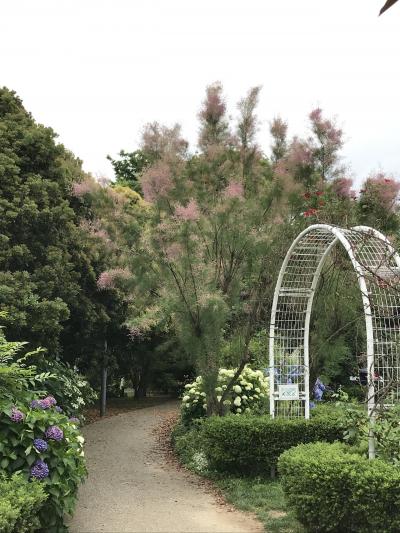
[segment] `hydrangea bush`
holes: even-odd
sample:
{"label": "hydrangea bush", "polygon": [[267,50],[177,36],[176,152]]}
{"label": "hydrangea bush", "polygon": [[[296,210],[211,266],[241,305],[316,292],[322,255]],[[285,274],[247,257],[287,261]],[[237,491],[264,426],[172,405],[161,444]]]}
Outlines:
{"label": "hydrangea bush", "polygon": [[57,533],[65,531],[64,520],[64,513],[71,514],[73,511],[79,485],[86,476],[86,471],[83,448],[84,440],[79,431],[78,419],[71,419],[57,409],[56,400],[51,395],[44,398],[37,398],[25,405],[0,404],[0,467],[8,476],[16,472],[22,472],[27,480],[40,482],[47,495],[47,499],[38,514],[41,528],[48,533]]}
{"label": "hydrangea bush", "polygon": [[[253,370],[247,364],[239,377],[237,382],[229,392],[224,402],[227,411],[236,414],[246,413],[250,414],[261,413],[267,411],[269,392],[269,380],[261,370]],[[185,386],[185,392],[182,399],[182,420],[189,423],[191,420],[204,417],[207,409],[206,394],[204,390],[202,377],[198,376],[195,381]],[[235,373],[235,369],[220,369],[219,372],[216,390],[218,402],[222,399],[222,395]]]}
{"label": "hydrangea bush", "polygon": [[82,412],[84,408],[94,403],[98,396],[84,376],[80,373],[76,367],[72,367],[62,361],[46,359],[35,362],[37,371],[45,371],[49,373],[49,377],[44,381],[43,386],[45,390],[55,398],[66,414],[70,416],[77,415],[81,418],[83,418]]}

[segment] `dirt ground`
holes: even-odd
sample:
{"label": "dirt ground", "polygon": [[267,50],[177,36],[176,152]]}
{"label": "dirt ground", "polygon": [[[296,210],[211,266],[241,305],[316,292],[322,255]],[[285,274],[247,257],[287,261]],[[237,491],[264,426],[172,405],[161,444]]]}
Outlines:
{"label": "dirt ground", "polygon": [[174,461],[169,460],[158,444],[156,432],[176,410],[176,403],[167,403],[121,414],[97,421],[84,428],[89,477],[80,490],[76,511],[69,525],[71,533],[143,533],[147,532],[208,533],[246,533],[263,531],[262,525],[254,517],[232,509],[226,505],[194,475],[177,466]]}

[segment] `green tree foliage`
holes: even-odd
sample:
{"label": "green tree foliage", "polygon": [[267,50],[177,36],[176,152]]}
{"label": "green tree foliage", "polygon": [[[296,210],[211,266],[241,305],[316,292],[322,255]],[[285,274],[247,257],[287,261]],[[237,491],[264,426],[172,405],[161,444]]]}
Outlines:
{"label": "green tree foliage", "polygon": [[106,263],[107,255],[103,241],[90,235],[85,230],[93,217],[89,209],[81,203],[74,193],[75,188],[81,186],[87,178],[82,171],[81,162],[60,144],[56,144],[56,135],[53,130],[36,123],[15,93],[3,87],[0,93],[0,305],[7,313],[6,322],[10,339],[25,338],[33,346],[43,346],[53,355],[62,354],[65,359],[84,361],[84,367],[103,349],[105,325],[113,321],[118,324],[122,321],[120,299],[114,294],[104,294],[98,291],[97,280]]}
{"label": "green tree foliage", "polygon": [[139,179],[140,175],[149,163],[149,161],[142,150],[136,150],[133,152],[128,152],[121,150],[118,155],[119,159],[114,159],[109,156],[107,157],[111,162],[116,178],[116,183],[120,185],[129,187],[136,192],[140,194],[141,192],[141,188]]}

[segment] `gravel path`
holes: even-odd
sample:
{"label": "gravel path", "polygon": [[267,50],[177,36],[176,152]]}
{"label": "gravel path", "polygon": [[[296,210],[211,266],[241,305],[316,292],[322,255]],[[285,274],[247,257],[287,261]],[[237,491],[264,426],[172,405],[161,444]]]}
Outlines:
{"label": "gravel path", "polygon": [[162,454],[155,450],[156,444],[153,430],[164,416],[173,409],[174,405],[168,403],[157,407],[149,407],[119,415],[93,423],[84,428],[89,477],[81,489],[75,515],[69,525],[71,533],[121,533],[125,532],[134,533],[156,532],[173,533],[246,533],[263,531],[261,524],[251,516],[218,504],[214,495],[202,487],[197,477],[168,463]]}

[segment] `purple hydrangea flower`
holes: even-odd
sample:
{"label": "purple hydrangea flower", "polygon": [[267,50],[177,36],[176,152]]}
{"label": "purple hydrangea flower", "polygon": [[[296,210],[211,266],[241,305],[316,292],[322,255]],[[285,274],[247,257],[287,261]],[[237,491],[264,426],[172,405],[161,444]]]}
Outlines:
{"label": "purple hydrangea flower", "polygon": [[24,414],[18,409],[14,407],[12,409],[11,415],[10,417],[13,422],[18,422],[16,423],[22,422],[22,421],[24,418]]}
{"label": "purple hydrangea flower", "polygon": [[57,426],[51,426],[46,430],[45,435],[47,439],[49,439],[57,441],[61,441],[63,438],[63,431]]}
{"label": "purple hydrangea flower", "polygon": [[55,409],[58,413],[62,413],[62,408],[59,406],[55,406]]}
{"label": "purple hydrangea flower", "polygon": [[37,451],[40,452],[45,452],[48,448],[48,444],[45,440],[38,438],[36,439],[34,439],[33,444]]}
{"label": "purple hydrangea flower", "polygon": [[67,420],[70,420],[68,421],[75,424],[79,424],[80,422],[80,420],[76,417],[71,417]]}
{"label": "purple hydrangea flower", "polygon": [[327,389],[327,388],[320,379],[321,378],[317,378],[313,390],[314,400],[319,401],[321,401],[324,393]]}
{"label": "purple hydrangea flower", "polygon": [[53,397],[46,397],[48,398],[37,400],[33,400],[30,405],[31,408],[34,409],[45,409],[43,410],[50,408],[53,404],[51,398]]}
{"label": "purple hydrangea flower", "polygon": [[35,478],[40,480],[46,478],[49,474],[49,469],[47,464],[42,460],[37,460],[34,464],[31,469],[31,476]]}
{"label": "purple hydrangea flower", "polygon": [[57,403],[56,399],[52,396],[48,396],[42,401],[45,401],[49,403],[51,407],[52,406],[55,406]]}
{"label": "purple hydrangea flower", "polygon": [[45,410],[51,407],[52,405],[49,399],[50,398],[44,398],[46,399],[39,400],[39,404],[41,408]]}

